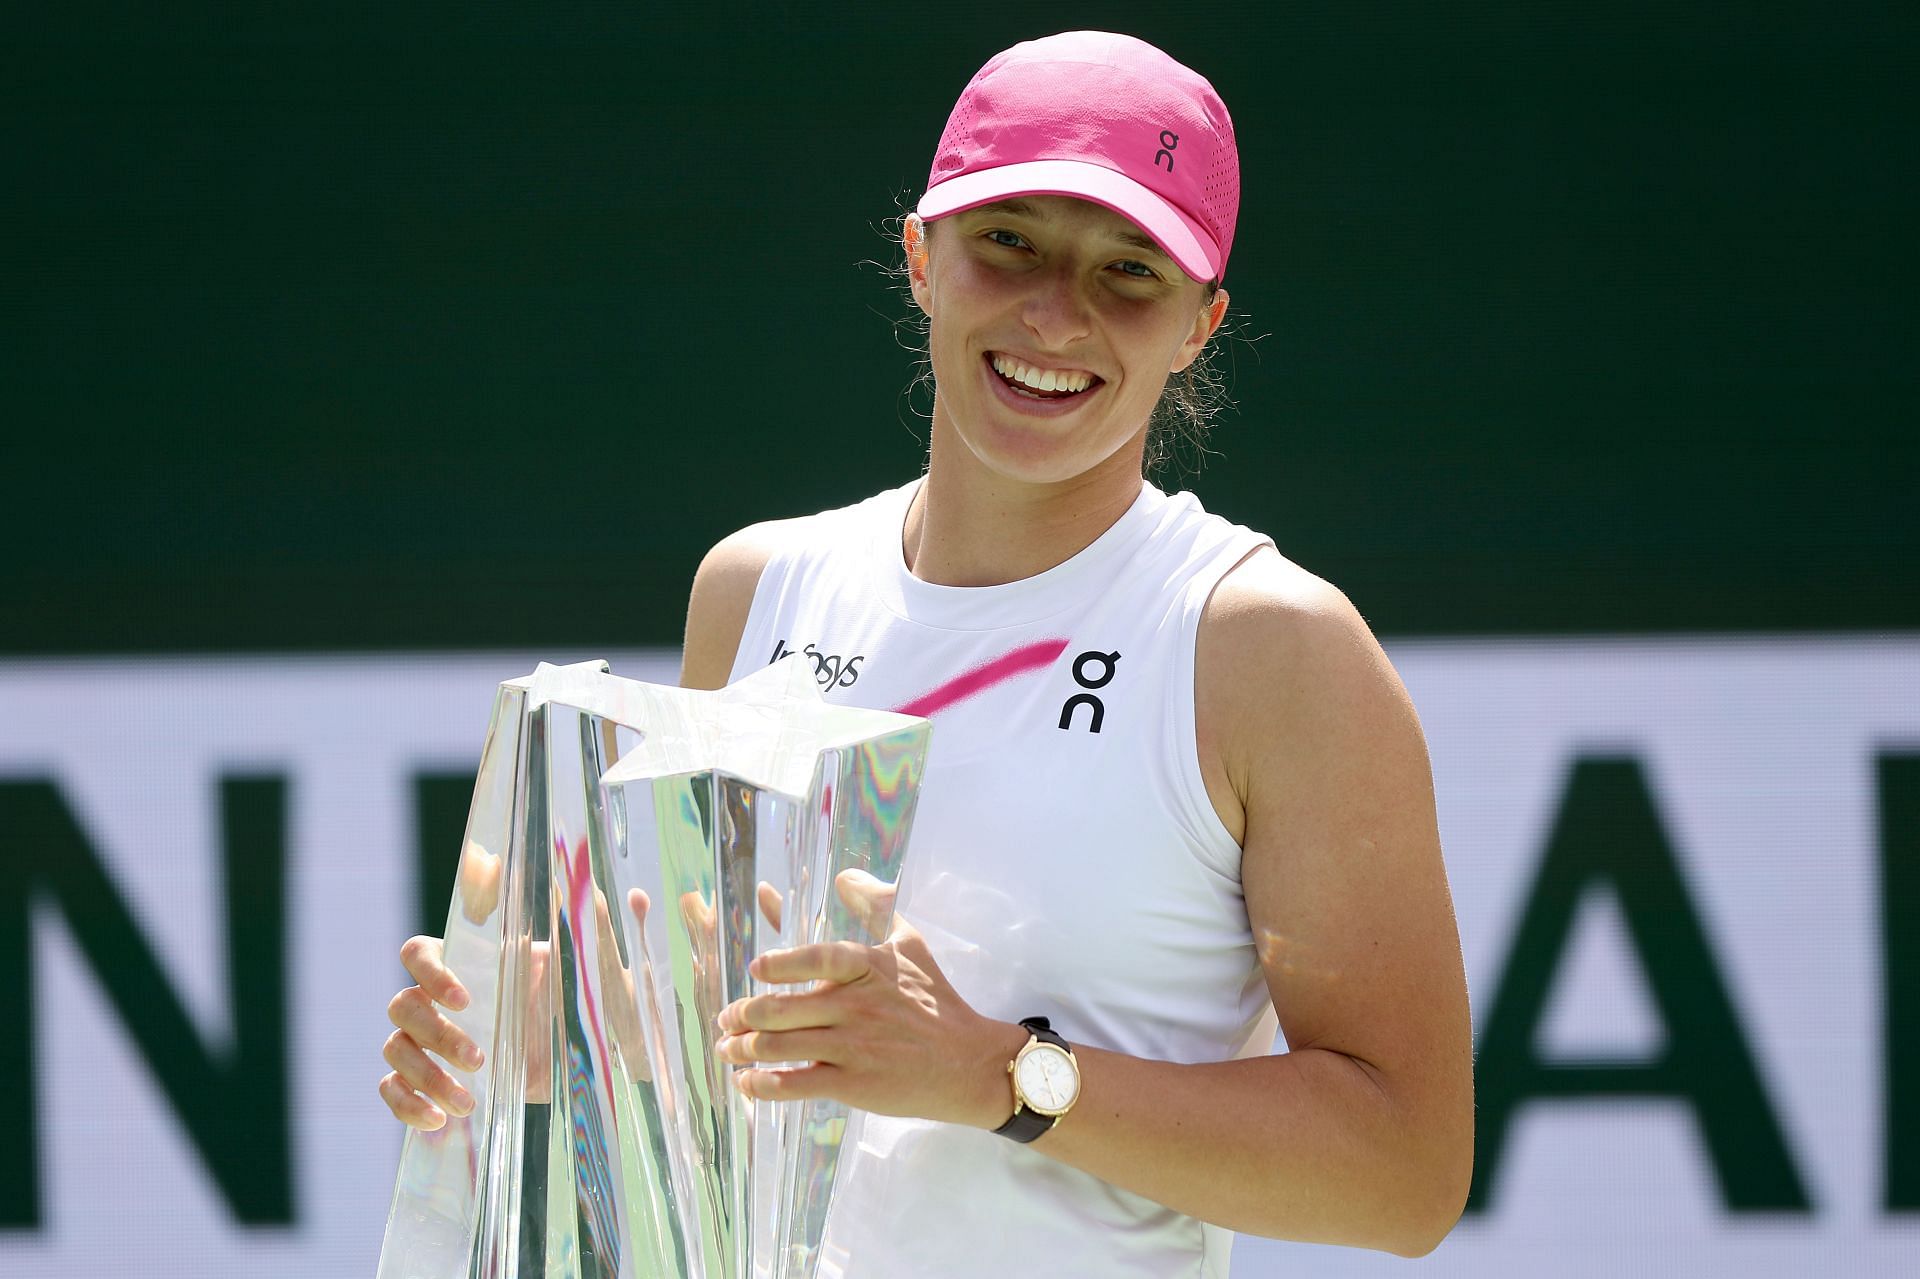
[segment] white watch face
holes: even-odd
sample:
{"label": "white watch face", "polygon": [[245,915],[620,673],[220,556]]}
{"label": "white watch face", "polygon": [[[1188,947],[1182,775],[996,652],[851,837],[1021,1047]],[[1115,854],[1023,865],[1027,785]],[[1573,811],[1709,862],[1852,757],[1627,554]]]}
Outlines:
{"label": "white watch face", "polygon": [[1080,1084],[1077,1068],[1065,1051],[1052,1044],[1040,1043],[1032,1046],[1020,1059],[1015,1069],[1016,1080],[1022,1097],[1031,1108],[1047,1114],[1060,1114],[1069,1109],[1077,1097]]}

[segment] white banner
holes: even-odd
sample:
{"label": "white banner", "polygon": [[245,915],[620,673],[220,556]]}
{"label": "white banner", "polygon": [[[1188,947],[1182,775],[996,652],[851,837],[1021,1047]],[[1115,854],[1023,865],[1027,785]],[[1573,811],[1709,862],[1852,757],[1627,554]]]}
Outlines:
{"label": "white banner", "polygon": [[[1899,940],[1914,921],[1885,921],[1884,882],[1905,883],[1904,909],[1920,912],[1920,637],[1856,639],[1400,642],[1389,646],[1426,723],[1481,1045],[1481,1175],[1475,1209],[1421,1273],[1483,1275],[1920,1273],[1920,950]],[[0,1064],[12,1155],[0,1150],[0,1274],[86,1276],[160,1273],[330,1279],[373,1272],[400,1136],[376,1094],[386,1001],[401,982],[395,946],[417,927],[423,787],[473,770],[496,683],[532,668],[531,655],[0,662],[0,1010],[21,1022]],[[1238,1276],[1400,1273],[1407,1263],[1387,1256],[1242,1239]],[[549,661],[609,656],[617,673],[670,682],[672,653],[553,653]],[[228,919],[229,876],[284,919],[263,928]]]}

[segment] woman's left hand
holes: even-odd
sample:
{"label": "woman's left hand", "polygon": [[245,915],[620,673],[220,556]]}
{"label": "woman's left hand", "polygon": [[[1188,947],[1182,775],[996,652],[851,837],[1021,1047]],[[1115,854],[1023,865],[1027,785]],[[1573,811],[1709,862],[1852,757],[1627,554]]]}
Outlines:
{"label": "woman's left hand", "polygon": [[[871,946],[849,941],[808,945],[762,954],[748,971],[763,983],[803,987],[790,992],[764,993],[732,1002],[716,1018],[723,1035],[715,1047],[722,1060],[748,1068],[758,1063],[807,1062],[799,1067],[738,1069],[734,1086],[752,1098],[783,1100],[826,1097],[862,1110],[993,1128],[1012,1114],[1012,1094],[1005,1067],[1028,1037],[1021,1027],[987,1018],[974,1011],[950,985],[916,928],[896,917],[887,940]],[[893,887],[860,872],[846,872],[836,887],[856,916],[871,918],[891,904]]]}

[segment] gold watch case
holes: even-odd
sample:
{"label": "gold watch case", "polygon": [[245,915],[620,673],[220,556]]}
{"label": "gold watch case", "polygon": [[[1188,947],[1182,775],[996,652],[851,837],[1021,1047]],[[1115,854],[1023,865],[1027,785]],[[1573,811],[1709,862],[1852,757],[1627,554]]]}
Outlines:
{"label": "gold watch case", "polygon": [[[1080,1095],[1081,1081],[1077,1060],[1069,1050],[1032,1036],[1008,1064],[1014,1095],[1018,1106],[1058,1120],[1071,1110]],[[1023,1074],[1052,1082],[1051,1095],[1035,1096]],[[1045,1064],[1051,1061],[1064,1063],[1064,1078],[1071,1080],[1070,1088],[1062,1089],[1059,1067],[1048,1071]],[[1065,1092],[1064,1100],[1059,1099],[1061,1091]]]}

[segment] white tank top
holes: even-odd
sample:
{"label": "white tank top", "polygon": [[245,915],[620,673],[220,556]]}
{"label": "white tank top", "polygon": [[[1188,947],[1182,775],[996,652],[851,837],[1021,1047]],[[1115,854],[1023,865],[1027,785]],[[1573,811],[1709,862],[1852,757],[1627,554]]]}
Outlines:
{"label": "white tank top", "polygon": [[[734,667],[734,679],[791,652],[813,665],[830,701],[930,716],[934,728],[898,902],[959,992],[980,1013],[1006,1022],[1043,1014],[1069,1042],[1185,1064],[1267,1053],[1275,1024],[1241,894],[1240,851],[1212,808],[1200,773],[1194,725],[1194,649],[1201,609],[1224,572],[1269,539],[1206,513],[1192,495],[1144,490],[1118,522],[1077,556],[1037,576],[1000,586],[953,589],[914,579],[902,560],[902,525],[917,482],[799,522],[761,575]],[[1232,1236],[981,1129],[867,1115],[844,1153],[823,1271],[855,1279],[1048,1273],[1095,1276],[1225,1276]]]}

